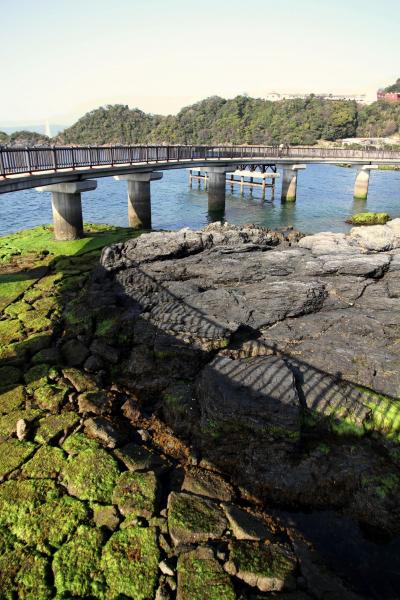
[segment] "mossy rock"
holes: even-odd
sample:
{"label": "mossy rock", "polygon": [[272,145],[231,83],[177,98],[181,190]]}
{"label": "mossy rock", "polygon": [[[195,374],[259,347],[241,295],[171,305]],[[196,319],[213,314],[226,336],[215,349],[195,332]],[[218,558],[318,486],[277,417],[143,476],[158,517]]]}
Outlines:
{"label": "mossy rock", "polygon": [[118,531],[113,534],[104,547],[102,555],[101,565],[108,587],[107,598],[114,599],[125,597],[132,598],[136,600],[147,600],[154,597],[158,576],[158,565],[160,558],[155,531],[151,528],[131,527]]}
{"label": "mossy rock", "polygon": [[295,588],[296,584],[295,572],[296,574],[297,561],[295,555],[287,544],[276,543],[266,544],[248,541],[232,541],[229,545],[229,560],[225,565],[225,569],[229,574],[233,575],[246,582],[249,586],[258,587],[262,592],[273,591],[290,590]]}
{"label": "mossy rock", "polygon": [[37,364],[25,372],[24,377],[25,382],[27,385],[27,390],[30,394],[36,389],[42,387],[48,383],[48,374],[51,367],[47,364]]}
{"label": "mossy rock", "polygon": [[169,462],[154,452],[144,447],[144,446],[133,443],[130,443],[121,448],[114,450],[114,454],[126,467],[130,471],[147,471],[151,470],[156,472],[161,471],[169,467]]}
{"label": "mossy rock", "polygon": [[0,524],[9,527],[18,522],[21,516],[25,514],[33,511],[39,506],[45,503],[50,502],[59,498],[60,492],[54,481],[50,480],[9,480],[0,484]]}
{"label": "mossy rock", "polygon": [[41,364],[46,363],[50,365],[56,365],[60,364],[61,355],[58,349],[54,347],[47,347],[49,348],[44,348],[40,350],[32,356],[31,361],[34,364]]}
{"label": "mossy rock", "polygon": [[371,225],[386,224],[391,218],[389,214],[384,212],[383,213],[371,212],[363,212],[365,213],[360,213],[353,215],[345,222],[356,226],[359,225]]}
{"label": "mossy rock", "polygon": [[39,299],[43,297],[43,291],[37,287],[33,287],[28,290],[24,293],[23,300],[24,300],[29,303],[32,303]]}
{"label": "mossy rock", "polygon": [[5,314],[12,317],[17,317],[17,318],[21,315],[23,315],[32,310],[32,309],[31,305],[23,300],[21,300],[11,304],[7,307],[4,310],[4,314]]}
{"label": "mossy rock", "polygon": [[70,389],[62,385],[46,384],[43,386],[39,387],[35,390],[33,395],[36,403],[39,407],[52,413],[55,414],[60,411],[62,405]]}
{"label": "mossy rock", "polygon": [[4,438],[12,435],[16,433],[17,429],[17,423],[20,419],[24,419],[29,425],[34,422],[43,414],[41,410],[37,409],[28,409],[26,410],[20,409],[18,410],[12,411],[0,417],[0,436]]}
{"label": "mossy rock", "polygon": [[15,387],[13,386],[8,388],[0,389],[0,416],[8,413],[19,409],[23,406],[25,398],[23,385],[19,385]]}
{"label": "mossy rock", "polygon": [[92,503],[91,507],[93,511],[93,519],[97,527],[104,527],[109,530],[113,531],[116,530],[120,522],[120,518],[117,510],[114,506],[110,505],[105,506],[97,503]]}
{"label": "mossy rock", "polygon": [[222,568],[215,558],[211,549],[201,547],[189,552],[182,553],[179,557],[177,565],[178,581],[177,600],[235,600],[236,596],[230,577]]}
{"label": "mossy rock", "polygon": [[75,456],[70,456],[66,462],[62,471],[61,477],[70,494],[84,500],[95,501],[109,504],[112,500],[112,496],[114,487],[119,474],[119,470],[116,461],[102,448],[96,449],[88,449],[81,452]]}
{"label": "mossy rock", "polygon": [[208,499],[196,497],[189,494],[172,492],[169,497],[168,502],[168,524],[170,535],[175,545],[188,544],[194,543],[221,538],[227,526],[227,521],[222,511],[217,504]]}
{"label": "mossy rock", "polygon": [[28,550],[12,536],[8,530],[4,528],[0,528],[0,597],[5,599],[22,598],[26,600],[46,600],[53,596],[49,578],[50,570],[47,558],[30,549]]}
{"label": "mossy rock", "polygon": [[0,386],[5,387],[20,382],[22,374],[18,368],[11,366],[2,366],[0,369]]}
{"label": "mossy rock", "polygon": [[20,342],[12,343],[4,346],[0,346],[0,362],[3,364],[19,365],[23,364],[26,359],[26,355],[28,349],[24,341]]}
{"label": "mossy rock", "polygon": [[89,438],[83,433],[78,432],[72,434],[65,439],[61,447],[70,455],[75,456],[82,452],[86,450],[97,450],[101,447],[96,440]]}
{"label": "mossy rock", "polygon": [[65,453],[59,448],[46,445],[40,447],[32,458],[26,463],[24,465],[21,471],[22,475],[27,478],[44,479],[55,479],[59,474],[66,459]]}
{"label": "mossy rock", "polygon": [[63,596],[105,598],[105,581],[100,566],[103,537],[101,530],[84,525],[80,525],[70,540],[55,553],[52,565],[55,585],[58,595]]}
{"label": "mossy rock", "polygon": [[47,316],[51,313],[55,311],[60,311],[61,307],[59,299],[55,296],[47,296],[37,300],[32,304],[35,310],[39,311]]}
{"label": "mossy rock", "polygon": [[120,475],[113,493],[113,504],[117,505],[121,513],[125,516],[132,514],[149,518],[154,514],[156,506],[157,490],[157,480],[153,472],[142,473],[126,471]]}
{"label": "mossy rock", "polygon": [[29,545],[35,547],[40,551],[47,554],[51,553],[53,548],[59,548],[71,535],[79,524],[88,520],[88,510],[83,502],[68,496],[62,496],[42,504],[29,511],[20,513],[17,520],[10,524],[10,528],[14,535]]}
{"label": "mossy rock", "polygon": [[80,370],[72,367],[63,369],[63,375],[73,386],[79,393],[87,391],[94,391],[98,389],[97,384],[87,374]]}
{"label": "mossy rock", "polygon": [[22,337],[22,333],[21,324],[18,319],[9,319],[0,321],[0,338],[2,345],[7,345],[13,342],[19,341]]}
{"label": "mossy rock", "polygon": [[23,346],[26,351],[33,355],[42,350],[49,347],[52,341],[52,334],[51,330],[46,332],[43,332],[39,335],[35,334],[28,336],[23,342]]}
{"label": "mossy rock", "polygon": [[79,423],[79,416],[73,412],[68,412],[60,415],[52,415],[39,420],[35,435],[35,441],[42,443],[48,443],[66,433]]}
{"label": "mossy rock", "polygon": [[48,275],[39,280],[36,285],[36,288],[42,291],[43,292],[48,292],[54,288],[55,288],[56,284],[62,279],[63,275],[62,273],[58,273],[54,274]]}
{"label": "mossy rock", "polygon": [[32,455],[36,448],[35,444],[28,442],[23,442],[15,439],[11,439],[0,443],[0,478],[5,476],[17,468],[27,460]]}
{"label": "mossy rock", "polygon": [[52,321],[46,315],[46,311],[34,311],[31,313],[29,313],[29,319],[27,318],[23,321],[26,331],[30,333],[39,333],[43,331],[51,329],[52,325]]}

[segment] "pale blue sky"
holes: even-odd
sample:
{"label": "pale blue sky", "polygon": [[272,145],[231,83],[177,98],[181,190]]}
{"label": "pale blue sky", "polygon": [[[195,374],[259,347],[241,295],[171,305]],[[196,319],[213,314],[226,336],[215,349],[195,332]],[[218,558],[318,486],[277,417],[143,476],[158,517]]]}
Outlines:
{"label": "pale blue sky", "polygon": [[100,105],[117,102],[164,114],[178,111],[182,106],[214,94],[230,98],[242,92],[261,97],[269,91],[301,92],[374,93],[377,87],[388,84],[400,76],[400,2],[396,0],[337,0],[330,2],[323,0],[37,0],[0,0],[1,71],[0,82],[0,124],[41,122],[48,118],[51,122],[70,123],[85,112]]}

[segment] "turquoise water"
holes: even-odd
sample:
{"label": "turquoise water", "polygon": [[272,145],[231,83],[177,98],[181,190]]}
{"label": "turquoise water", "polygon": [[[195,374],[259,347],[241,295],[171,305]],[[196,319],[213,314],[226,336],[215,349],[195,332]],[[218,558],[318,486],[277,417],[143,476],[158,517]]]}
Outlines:
{"label": "turquoise water", "polygon": [[[400,217],[400,171],[374,171],[371,175],[368,201],[354,201],[352,195],[356,170],[328,165],[308,165],[306,170],[299,172],[297,202],[284,205],[280,201],[280,180],[278,180],[274,201],[271,200],[271,190],[267,189],[265,202],[261,197],[261,189],[246,190],[242,197],[238,187],[231,194],[229,185],[227,189],[225,219],[234,224],[253,223],[273,228],[291,225],[304,232],[333,231],[345,231],[349,228],[344,221],[352,214],[366,210],[371,211],[387,212],[393,217]],[[160,181],[152,183],[152,212],[154,228],[175,229],[182,227],[200,228],[214,218],[207,210],[207,193],[197,188],[197,181],[191,190],[188,185],[188,175],[185,169],[164,171],[164,178]],[[1,210],[0,235],[37,225],[51,222],[51,211],[50,194],[37,192],[33,189],[0,195]],[[84,221],[127,226],[127,212],[126,183],[116,181],[112,178],[99,178],[97,191],[82,194]]]}

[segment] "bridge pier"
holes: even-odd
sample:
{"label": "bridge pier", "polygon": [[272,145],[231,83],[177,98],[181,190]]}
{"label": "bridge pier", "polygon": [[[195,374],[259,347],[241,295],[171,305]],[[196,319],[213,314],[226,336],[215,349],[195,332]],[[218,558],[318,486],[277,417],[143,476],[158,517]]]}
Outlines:
{"label": "bridge pier", "polygon": [[281,201],[294,202],[296,201],[297,191],[297,172],[306,168],[305,165],[293,164],[284,164],[283,167],[282,190],[281,193]]}
{"label": "bridge pier", "polygon": [[60,241],[75,240],[83,237],[83,223],[81,197],[82,192],[90,191],[96,189],[98,181],[92,180],[80,181],[56,184],[35,188],[40,192],[52,192],[52,207],[54,231],[54,236],[55,240]]}
{"label": "bridge pier", "polygon": [[356,176],[354,188],[354,199],[362,200],[366,200],[368,195],[369,183],[370,175],[370,171],[379,167],[376,165],[364,165],[359,168]]}
{"label": "bridge pier", "polygon": [[208,179],[208,208],[209,212],[216,212],[223,213],[225,209],[226,183],[226,173],[235,169],[235,167],[224,167],[207,167]]}
{"label": "bridge pier", "polygon": [[117,176],[113,178],[119,181],[124,180],[128,181],[128,220],[129,226],[135,229],[151,229],[152,225],[151,220],[151,198],[150,181],[160,180],[163,176],[163,172],[149,172],[143,173],[141,172]]}

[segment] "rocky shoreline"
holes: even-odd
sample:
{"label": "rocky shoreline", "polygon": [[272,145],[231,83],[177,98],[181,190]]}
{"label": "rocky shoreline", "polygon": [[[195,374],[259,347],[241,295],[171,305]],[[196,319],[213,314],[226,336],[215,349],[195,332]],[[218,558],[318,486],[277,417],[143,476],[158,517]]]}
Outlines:
{"label": "rocky shoreline", "polygon": [[[1,317],[0,378],[0,585],[5,597],[46,598],[54,597],[220,599],[276,597],[297,600],[313,598],[395,598],[397,558],[393,554],[385,567],[379,566],[378,588],[366,594],[362,579],[370,583],[372,541],[363,542],[358,522],[369,535],[384,536],[390,546],[399,532],[400,457],[399,368],[400,219],[381,226],[354,229],[348,234],[321,234],[305,237],[293,231],[275,232],[251,226],[211,225],[198,232],[152,233],[106,247],[98,263],[98,252],[47,260],[47,274],[42,273],[4,309]],[[317,527],[336,530],[359,541],[358,554],[368,551],[368,567],[339,565],[300,522],[308,519],[299,510],[323,516]]]}

